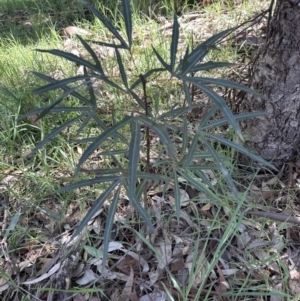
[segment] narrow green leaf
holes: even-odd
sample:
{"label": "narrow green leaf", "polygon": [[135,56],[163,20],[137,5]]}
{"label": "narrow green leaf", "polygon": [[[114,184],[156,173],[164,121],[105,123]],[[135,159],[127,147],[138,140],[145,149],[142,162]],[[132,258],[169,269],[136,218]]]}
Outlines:
{"label": "narrow green leaf", "polygon": [[119,33],[117,29],[114,26],[109,20],[106,16],[105,16],[99,11],[94,7],[92,5],[85,1],[80,1],[82,2],[87,6],[90,11],[102,22],[105,26],[120,42],[123,47],[124,48],[129,49],[128,45]]}
{"label": "narrow green leaf", "polygon": [[216,197],[214,193],[206,187],[206,185],[200,181],[200,180],[190,176],[190,174],[189,174],[184,171],[182,172],[180,171],[179,173],[181,177],[185,179],[189,185],[200,191],[201,191],[207,194],[214,199]]}
{"label": "narrow green leaf", "polygon": [[140,201],[136,196],[134,193],[132,197],[130,200],[131,203],[135,209],[141,217],[146,223],[152,233],[156,233],[156,231],[151,221],[150,217],[145,208],[142,207]]}
{"label": "narrow green leaf", "polygon": [[244,147],[230,140],[223,138],[223,137],[208,133],[202,133],[206,136],[214,139],[219,142],[232,148],[239,152],[244,154],[250,158],[263,164],[266,166],[267,166],[272,169],[277,170],[273,165],[259,156],[254,154]]}
{"label": "narrow green leaf", "polygon": [[167,177],[162,175],[150,173],[143,172],[137,171],[137,177],[140,178],[148,179],[156,181],[159,181],[170,182],[170,179]]}
{"label": "narrow green leaf", "polygon": [[98,153],[99,154],[96,156],[100,156],[109,155],[107,156],[114,155],[122,155],[127,156],[129,152],[128,149],[119,149],[117,150],[105,151]]}
{"label": "narrow green leaf", "polygon": [[127,91],[120,86],[115,83],[114,82],[109,80],[107,77],[108,76],[99,76],[98,74],[94,73],[90,73],[90,76],[91,78],[94,77],[101,80],[110,86],[119,90],[125,93],[127,93]]}
{"label": "narrow green leaf", "polygon": [[[81,75],[83,76],[78,76],[72,77],[57,81],[54,83],[49,84],[41,87],[34,90],[34,94],[40,94],[48,92],[61,88],[65,87],[69,89],[67,90],[72,90],[71,92],[66,95],[68,95],[69,94],[79,87],[79,86],[70,89],[70,88],[66,86],[68,84],[83,80],[87,79],[91,76]],[[67,93],[67,92],[68,91],[64,92]]]}
{"label": "narrow green leaf", "polygon": [[[85,79],[85,80],[87,87],[88,92],[89,90],[90,99],[91,103],[92,101],[92,106],[95,108],[97,108],[97,104],[95,95],[92,80],[91,82],[91,78],[89,78]],[[84,75],[87,76],[88,76],[88,73],[86,67],[84,67]]]}
{"label": "narrow green leaf", "polygon": [[193,159],[195,150],[196,150],[198,146],[199,136],[200,135],[196,134],[193,139],[192,143],[188,151],[187,156],[185,161],[185,165],[186,167],[190,165]]}
{"label": "narrow green leaf", "polygon": [[[71,93],[71,95],[80,100],[87,105],[92,105],[91,101],[86,98],[77,92],[76,93],[75,91]],[[34,75],[38,77],[51,83],[54,83],[58,81],[52,78],[41,73],[36,72],[32,72]],[[65,91],[66,91],[70,88],[66,86],[64,87],[60,87]]]}
{"label": "narrow green leaf", "polygon": [[189,107],[191,107],[193,105],[192,102],[191,95],[191,91],[186,81],[183,80],[182,82],[185,96],[185,98],[187,102]]}
{"label": "narrow green leaf", "polygon": [[[127,90],[129,88],[128,84],[127,77],[123,63],[119,52],[117,48],[115,51],[116,51],[116,55],[119,69],[123,83]],[[129,1],[127,0],[123,0],[123,2],[125,1]]]}
{"label": "narrow green leaf", "polygon": [[195,73],[199,71],[208,71],[212,69],[219,68],[235,66],[237,64],[225,62],[206,62],[208,63],[199,64],[192,68],[191,67],[190,73]]}
{"label": "narrow green leaf", "polygon": [[142,115],[138,116],[138,117],[140,120],[142,122],[148,127],[153,130],[160,139],[163,144],[167,147],[168,151],[170,157],[173,158],[175,157],[175,150],[171,140],[170,139],[167,131],[160,125],[159,125],[147,117]]}
{"label": "narrow green leaf", "polygon": [[[55,107],[50,110],[50,113],[54,113],[69,112],[87,112],[91,111],[91,108],[89,107]],[[45,108],[37,108],[39,109],[35,109],[21,116],[17,119],[18,121],[26,118],[30,116],[37,115],[41,113],[44,109]]]}
{"label": "narrow green leaf", "polygon": [[175,66],[176,57],[178,44],[179,34],[179,25],[176,13],[175,11],[174,16],[173,26],[172,35],[172,39],[170,47],[170,67],[172,72],[174,72]]}
{"label": "narrow green leaf", "polygon": [[51,104],[48,107],[44,108],[42,112],[41,112],[36,120],[38,120],[42,118],[48,114],[53,108],[55,106],[61,102],[65,97],[69,95],[79,87],[74,87],[76,88],[69,89],[65,92],[59,97]]}
{"label": "narrow green leaf", "polygon": [[175,73],[181,72],[179,73],[184,74],[185,74],[185,70],[187,69],[188,65],[189,48],[189,46],[187,46],[184,56],[182,60],[180,60],[180,62],[177,67]]}
{"label": "narrow green leaf", "polygon": [[164,67],[164,68],[170,72],[171,73],[172,73],[171,66],[164,61],[163,59],[153,46],[152,47],[152,48],[155,54],[160,62]]}
{"label": "narrow green leaf", "polygon": [[1,239],[1,243],[4,243],[7,239],[9,235],[9,234],[12,230],[13,232],[15,228],[18,223],[19,219],[21,215],[20,208],[14,215],[5,231],[5,233],[2,240]]}
{"label": "narrow green leaf", "polygon": [[268,98],[260,93],[252,89],[247,87],[247,86],[236,83],[230,80],[214,78],[202,77],[193,77],[194,80],[197,80],[205,83],[205,84],[209,83],[214,84],[219,86],[223,86],[240,90],[250,93],[259,97],[263,99],[268,100]]}
{"label": "narrow green leaf", "polygon": [[49,53],[62,58],[66,59],[79,65],[82,65],[90,69],[96,71],[94,72],[99,72],[98,68],[96,68],[96,66],[85,60],[71,53],[55,49],[50,50],[36,49],[36,51],[45,53]]}
{"label": "narrow green leaf", "polygon": [[45,209],[39,206],[36,206],[36,210],[37,209],[46,215],[52,218],[58,222],[60,221],[62,217],[61,214],[59,214],[55,212]]}
{"label": "narrow green leaf", "polygon": [[[206,125],[206,124],[210,124],[209,122],[210,120],[217,111],[220,108],[218,107],[220,106],[216,105],[209,110],[209,111],[204,114],[204,116],[202,116],[199,126],[199,130],[204,128],[202,127]],[[226,117],[226,121],[228,122],[228,120]]]}
{"label": "narrow green leaf", "polygon": [[[154,73],[157,72],[162,72],[167,70],[164,68],[155,68],[153,69],[152,69],[147,72],[143,75],[143,78],[146,79]],[[132,90],[141,83],[141,79],[140,77],[131,85],[130,89]]]}
{"label": "narrow green leaf", "polygon": [[144,178],[146,179],[144,179],[141,181],[140,182],[137,187],[136,190],[136,195],[139,200],[142,196],[142,194],[145,190],[145,189],[148,179]]}
{"label": "narrow green leaf", "polygon": [[[173,119],[186,113],[191,111],[192,109],[197,108],[204,107],[204,105],[196,104],[194,105],[185,107],[181,107],[176,109],[173,109],[169,111],[158,116],[157,119],[160,120],[165,121],[165,119],[169,117],[173,118]],[[175,130],[177,129],[169,125],[167,126],[170,128],[174,128]]]}
{"label": "narrow green leaf", "polygon": [[220,169],[224,176],[236,199],[237,201],[238,199],[238,192],[236,187],[230,174],[224,164],[218,153],[215,151],[210,142],[206,140],[204,136],[201,137],[203,137],[202,141],[208,149],[211,154],[214,158],[215,159],[215,163],[220,167]]}
{"label": "narrow green leaf", "polygon": [[182,146],[181,150],[182,149],[181,153],[184,154],[185,154],[187,148],[188,142],[188,127],[187,118],[185,115],[183,118],[183,128],[182,135],[183,133],[182,140]]}
{"label": "narrow green leaf", "polygon": [[[129,92],[133,98],[134,98],[137,103],[141,108],[141,110],[142,108],[144,112],[146,108],[144,101],[134,92],[135,91],[129,90]],[[152,115],[150,109],[148,112],[150,115],[151,117]]]}
{"label": "narrow green leaf", "polygon": [[[205,184],[213,191],[215,191],[215,189],[203,171],[199,168],[195,168],[194,172],[204,183]],[[206,168],[203,170],[212,170],[212,168]]]}
{"label": "narrow green leaf", "polygon": [[224,115],[228,120],[229,123],[233,128],[242,141],[243,139],[242,134],[240,128],[235,119],[232,112],[226,103],[224,99],[211,89],[205,85],[201,84],[193,78],[189,78],[190,83],[191,82],[197,87],[207,94],[212,101],[217,105]]}
{"label": "narrow green leaf", "polygon": [[76,136],[78,137],[86,127],[88,125],[92,118],[92,114],[89,114],[83,121],[80,127],[79,128],[76,132]]}
{"label": "narrow green leaf", "polygon": [[195,67],[197,63],[202,61],[203,59],[214,46],[217,41],[221,38],[233,31],[235,28],[231,29],[229,29],[221,32],[211,37],[199,45],[189,54],[187,60],[186,67],[187,68],[183,69],[183,64],[180,64],[178,70],[182,70],[182,74],[187,74],[191,72],[191,69]]}
{"label": "narrow green leaf", "polygon": [[57,135],[65,129],[73,124],[78,120],[82,118],[83,118],[84,115],[80,115],[75,118],[70,120],[62,125],[56,128],[50,133],[39,143],[36,146],[28,156],[27,154],[27,157],[31,157],[35,152],[41,148],[48,142]]}
{"label": "narrow green leaf", "polygon": [[86,246],[84,246],[85,251],[95,258],[102,258],[103,256],[103,252],[97,248],[89,246],[84,245]]}
{"label": "narrow green leaf", "polygon": [[131,141],[129,147],[129,195],[128,195],[130,199],[132,198],[135,193],[136,187],[136,177],[138,166],[138,165],[140,154],[139,155],[140,149],[140,144],[141,136],[140,125],[137,119],[135,117],[131,122]]}
{"label": "narrow green leaf", "polygon": [[175,206],[175,210],[177,221],[178,223],[180,219],[181,201],[181,195],[179,189],[179,185],[177,173],[175,169],[173,169],[174,184],[174,188]]}
{"label": "narrow green leaf", "polygon": [[[214,165],[209,165],[195,164],[191,164],[193,165],[189,165],[187,169],[193,171],[194,173],[194,171],[199,169],[200,170],[219,170],[219,167],[218,167]],[[208,156],[208,159],[210,159],[210,161],[213,161],[213,157],[210,153]],[[220,158],[223,159],[229,159],[226,156],[222,155],[220,155]]]}
{"label": "narrow green leaf", "polygon": [[[266,112],[247,112],[236,115],[233,115],[237,122],[238,121],[246,119],[253,118],[260,116],[263,116],[267,114]],[[210,122],[209,124],[205,125],[205,123],[204,122],[202,126],[200,123],[199,130],[203,130],[221,126],[228,124],[228,119],[224,118],[222,118],[222,119]]]}
{"label": "narrow green leaf", "polygon": [[[67,185],[57,191],[58,193],[66,191],[68,191],[76,189],[87,186],[91,186],[95,184],[104,183],[108,182],[117,181],[120,177],[119,175],[101,176],[103,175],[99,176],[98,176],[95,178],[83,180]],[[97,171],[96,170],[92,172],[90,173],[92,174]]]}
{"label": "narrow green leaf", "polygon": [[[93,118],[97,124],[101,129],[105,131],[105,130],[109,129],[108,128],[104,122],[99,118],[98,114],[94,112],[93,114]],[[117,132],[117,133],[112,136],[121,140],[124,144],[129,145],[128,140],[122,135]]]}
{"label": "narrow green leaf", "polygon": [[188,62],[189,64],[197,57],[201,60],[205,57],[201,55],[200,56],[201,50],[213,46],[222,38],[235,30],[235,28],[230,28],[232,29],[227,29],[209,38],[196,47],[190,54],[188,58]]}
{"label": "narrow green leaf", "polygon": [[131,49],[132,43],[132,15],[130,3],[130,0],[122,0],[123,13],[126,30],[127,37],[128,39],[129,49]]}
{"label": "narrow green leaf", "polygon": [[106,222],[104,234],[103,239],[103,255],[102,266],[104,269],[108,256],[108,250],[109,244],[111,237],[111,233],[114,222],[114,218],[119,199],[120,192],[121,188],[120,184],[114,195],[113,199],[110,204],[108,214],[106,218]]}
{"label": "narrow green leaf", "polygon": [[93,59],[95,63],[95,69],[99,74],[104,75],[104,72],[100,61],[97,55],[87,42],[82,38],[78,35],[77,36],[78,38],[81,42],[85,49],[86,49]]}
{"label": "narrow green leaf", "polygon": [[125,125],[133,119],[135,117],[129,116],[125,116],[121,121],[115,124],[106,130],[93,141],[84,152],[81,157],[78,163],[76,172],[78,172],[79,168],[99,146],[101,143],[111,136],[116,133],[118,129],[119,129]]}
{"label": "narrow green leaf", "polygon": [[77,228],[73,234],[71,238],[71,240],[75,238],[77,235],[81,233],[84,228],[90,220],[99,210],[103,205],[104,203],[108,198],[110,194],[116,186],[120,183],[120,179],[111,184],[102,194],[95,202],[90,209]]}

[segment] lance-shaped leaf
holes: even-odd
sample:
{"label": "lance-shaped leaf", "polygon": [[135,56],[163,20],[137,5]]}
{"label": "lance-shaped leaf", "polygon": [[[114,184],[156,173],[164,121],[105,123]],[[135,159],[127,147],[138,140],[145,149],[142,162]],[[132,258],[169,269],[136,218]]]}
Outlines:
{"label": "lance-shaped leaf", "polygon": [[138,166],[139,159],[140,145],[141,136],[140,125],[137,119],[135,117],[131,122],[131,141],[129,147],[129,198],[131,199],[135,193],[136,185],[136,177]]}
{"label": "lance-shaped leaf", "polygon": [[[92,108],[88,107],[67,107],[61,106],[63,107],[55,107],[53,108],[48,112],[52,113],[71,112],[90,112]],[[21,116],[17,119],[18,121],[28,117],[31,116],[40,114],[44,109],[45,108],[38,108],[40,109],[35,109]]]}
{"label": "lance-shaped leaf", "polygon": [[[135,91],[129,90],[129,91],[129,92],[133,98],[134,98],[137,103],[143,110],[144,112],[146,108],[144,101],[134,92]],[[148,110],[148,114],[150,114],[150,117],[152,115],[150,110]]]}
{"label": "lance-shaped leaf", "polygon": [[[117,48],[116,51],[116,55],[119,68],[119,69],[123,83],[127,90],[129,88],[128,85],[127,77],[123,63],[121,58],[120,53]],[[127,0],[122,0],[125,1]]]}
{"label": "lance-shaped leaf", "polygon": [[183,118],[183,127],[182,136],[183,134],[182,139],[182,146],[181,150],[182,149],[181,153],[184,154],[186,151],[188,143],[188,125],[187,118],[185,115]]}
{"label": "lance-shaped leaf", "polygon": [[[80,100],[84,103],[92,106],[92,102],[91,101],[80,94],[77,92],[75,91],[71,93],[71,95]],[[41,73],[36,72],[32,72],[34,75],[38,77],[51,83],[59,82],[56,80],[51,77],[45,75]],[[62,86],[64,87],[60,87],[65,91],[72,89],[67,86]]]}
{"label": "lance-shaped leaf", "polygon": [[130,4],[130,0],[122,0],[123,15],[125,24],[126,32],[128,40],[129,48],[130,49],[131,49],[132,43],[132,13]]}
{"label": "lance-shaped leaf", "polygon": [[184,92],[186,101],[187,101],[189,107],[193,106],[192,105],[192,102],[191,93],[190,89],[186,81],[182,81]]}
{"label": "lance-shaped leaf", "polygon": [[256,155],[245,148],[243,146],[232,141],[224,138],[223,137],[208,133],[204,133],[205,136],[215,139],[215,140],[220,142],[221,144],[229,146],[229,147],[234,149],[239,152],[244,154],[250,158],[261,163],[266,166],[267,166],[272,169],[277,170],[273,165],[262,158],[260,156]]}
{"label": "lance-shaped leaf", "polygon": [[[96,178],[83,180],[67,185],[57,191],[59,193],[61,192],[68,191],[76,189],[87,186],[91,186],[95,184],[104,183],[108,182],[117,181],[120,177],[120,175],[113,175],[107,176],[103,175],[99,176],[98,173]],[[91,173],[97,173],[97,171],[96,170],[92,170]],[[113,173],[112,170],[111,173]]]}
{"label": "lance-shaped leaf", "polygon": [[152,47],[152,48],[155,54],[160,62],[164,67],[164,68],[170,72],[171,73],[172,73],[171,66],[164,61],[164,60],[153,46]]}
{"label": "lance-shaped leaf", "polygon": [[216,198],[216,195],[209,189],[208,189],[206,185],[200,181],[201,180],[195,177],[193,177],[188,173],[185,172],[187,171],[178,171],[181,177],[185,179],[189,185],[200,191],[201,191],[207,194],[214,199]]}
{"label": "lance-shaped leaf", "polygon": [[125,93],[127,92],[127,91],[112,81],[107,78],[107,76],[99,76],[98,74],[94,73],[90,73],[90,77],[92,78],[94,77],[99,79],[103,81],[108,84],[108,85],[121,91]]}
{"label": "lance-shaped leaf", "polygon": [[90,69],[96,71],[94,72],[99,72],[98,68],[97,67],[86,60],[83,59],[71,53],[55,49],[49,50],[36,49],[36,51],[45,53],[49,53],[55,55],[59,57],[64,58],[79,65],[82,65]]}
{"label": "lance-shaped leaf", "polygon": [[193,80],[201,82],[205,84],[210,83],[210,84],[214,84],[219,86],[223,86],[240,90],[250,93],[259,97],[263,99],[268,100],[268,98],[262,94],[248,87],[234,82],[230,80],[214,78],[202,77],[193,77]]}
{"label": "lance-shaped leaf", "polygon": [[219,167],[225,178],[235,197],[236,199],[237,201],[238,199],[238,193],[237,189],[229,172],[225,166],[222,160],[219,155],[214,149],[211,144],[209,140],[208,142],[203,135],[202,137],[202,141],[209,151],[214,158],[214,159],[216,163]]}
{"label": "lance-shaped leaf", "polygon": [[[128,45],[127,44],[118,31],[115,27],[109,20],[106,16],[105,16],[99,11],[94,7],[86,1],[82,0],[80,0],[80,2],[84,3],[85,7],[86,5],[90,11],[95,15],[116,38],[120,41],[121,45],[120,46],[124,48],[129,49]],[[114,45],[109,44],[106,46],[114,47]]]}
{"label": "lance-shaped leaf", "polygon": [[[34,90],[34,94],[40,94],[48,92],[61,88],[68,88],[68,91],[64,92],[66,93],[66,95],[73,93],[75,89],[78,89],[78,87],[72,88],[67,87],[67,84],[74,83],[74,82],[83,80],[91,78],[89,77],[91,76],[83,75],[82,76],[78,76],[72,77],[57,81],[54,83],[52,83],[36,89]],[[73,90],[71,91],[68,93],[69,90]]]}
{"label": "lance-shaped leaf", "polygon": [[172,39],[170,47],[170,63],[171,71],[173,72],[174,70],[176,58],[178,44],[179,34],[179,25],[176,13],[174,13],[174,17],[172,35]]}
{"label": "lance-shaped leaf", "polygon": [[53,108],[55,106],[61,102],[65,97],[69,95],[79,87],[75,87],[71,89],[69,89],[66,91],[58,98],[51,104],[48,107],[44,108],[42,112],[41,112],[36,120],[36,121],[42,118],[48,114]]}
{"label": "lance-shaped leaf", "polygon": [[[216,104],[213,108],[211,108],[208,112],[203,115],[205,116],[202,116],[201,121],[198,128],[200,129],[198,130],[203,129],[203,128],[206,124],[210,124],[209,122],[212,117],[217,111],[219,108],[220,107]],[[225,120],[228,122],[228,119]]]}
{"label": "lance-shaped leaf", "polygon": [[[144,74],[143,73],[143,78],[146,79],[154,73],[157,72],[161,72],[165,71],[165,68],[156,68],[149,70],[149,71]],[[132,89],[132,90],[141,83],[141,77],[140,77],[131,85],[130,89]]]}
{"label": "lance-shaped leaf", "polygon": [[179,185],[177,173],[175,169],[173,169],[174,184],[174,188],[175,206],[175,211],[177,219],[177,222],[179,222],[180,218],[181,200],[181,195],[179,189]]}
{"label": "lance-shaped leaf", "polygon": [[119,198],[121,188],[120,184],[114,195],[113,199],[110,204],[108,214],[106,218],[105,229],[103,237],[103,251],[102,266],[104,269],[108,256],[108,250],[109,244],[111,237],[111,233],[114,222],[114,218]]}
{"label": "lance-shaped leaf", "polygon": [[[108,128],[104,122],[99,118],[98,114],[94,112],[93,114],[93,118],[99,127],[104,130],[104,131],[108,129]],[[124,143],[127,145],[129,145],[128,141],[127,140],[124,136],[117,132],[117,133],[112,136],[115,137],[119,139]]]}
{"label": "lance-shaped leaf", "polygon": [[[211,183],[211,181],[210,181],[202,170],[210,170],[217,169],[217,167],[214,167],[208,166],[204,168],[204,166],[196,166],[199,168],[196,168],[195,167],[194,172],[212,191],[215,191],[215,189]],[[192,168],[189,170],[193,170],[193,168]],[[195,164],[194,166],[196,167]]]}
{"label": "lance-shaped leaf", "polygon": [[65,129],[73,124],[78,120],[84,117],[86,115],[81,115],[73,119],[56,128],[50,133],[39,143],[36,146],[28,156],[27,154],[27,157],[31,157],[35,152],[41,148],[48,142],[57,135]]}
{"label": "lance-shaped leaf", "polygon": [[185,70],[187,69],[188,65],[189,48],[189,46],[187,46],[183,59],[181,59],[179,65],[178,65],[176,70],[175,73],[181,72],[179,73],[184,74],[185,74]]}
{"label": "lance-shaped leaf", "polygon": [[138,117],[142,123],[143,123],[149,128],[155,132],[156,134],[160,139],[163,144],[167,147],[168,151],[170,157],[173,158],[175,157],[175,150],[171,140],[170,140],[168,132],[160,125],[156,123],[147,117],[142,115],[138,116]]}
{"label": "lance-shaped leaf", "polygon": [[242,134],[240,128],[235,119],[232,112],[226,103],[224,99],[211,89],[208,87],[204,85],[199,83],[198,81],[193,78],[189,78],[190,83],[191,82],[197,87],[207,94],[211,100],[215,103],[225,116],[228,120],[229,123],[233,128],[239,137],[243,140]]}
{"label": "lance-shaped leaf", "polygon": [[101,195],[95,202],[90,209],[86,215],[80,223],[78,227],[72,236],[71,239],[73,239],[79,234],[80,234],[89,221],[90,221],[103,205],[104,203],[108,198],[110,194],[113,190],[120,182],[121,180],[119,179],[111,184]]}
{"label": "lance-shaped leaf", "polygon": [[194,156],[194,152],[196,151],[198,144],[199,136],[200,135],[196,134],[193,139],[191,146],[188,151],[188,153],[186,157],[185,164],[186,167],[189,166],[192,161],[192,160]]}
{"label": "lance-shaped leaf", "polygon": [[121,121],[115,124],[106,130],[93,141],[84,152],[81,157],[78,163],[76,172],[78,172],[80,167],[90,156],[99,146],[104,141],[111,136],[117,133],[118,130],[132,120],[135,117],[129,116],[125,116]]}
{"label": "lance-shaped leaf", "polygon": [[[228,119],[224,118],[222,118],[222,119],[214,121],[211,122],[206,124],[205,122],[198,127],[199,130],[203,130],[217,127],[222,126],[228,124]],[[237,122],[238,121],[251,118],[255,118],[255,117],[267,115],[267,113],[265,112],[244,112],[246,113],[241,113],[237,115],[233,115]]]}
{"label": "lance-shaped leaf", "polygon": [[170,183],[170,178],[169,178],[166,176],[161,175],[152,173],[149,173],[137,171],[137,176],[138,178],[149,179],[156,181],[160,181],[168,183],[169,181]]}
{"label": "lance-shaped leaf", "polygon": [[[152,233],[156,233],[156,231],[152,223],[149,215],[145,208],[143,208],[140,201],[137,197],[135,193],[134,193],[130,199],[130,202],[137,212],[146,223]],[[129,196],[129,187],[127,183],[126,182],[128,181],[125,181],[124,184],[128,194]]]}
{"label": "lance-shaped leaf", "polygon": [[76,136],[79,136],[81,133],[89,123],[91,121],[93,114],[89,114],[83,121],[79,128],[76,132]]}
{"label": "lance-shaped leaf", "polygon": [[214,46],[218,40],[231,32],[235,30],[235,28],[225,30],[211,37],[202,43],[198,46],[188,55],[187,60],[186,67],[187,68],[183,69],[183,62],[178,66],[177,70],[182,72],[180,73],[185,74],[186,74],[190,73],[192,68],[196,66],[198,62],[202,61],[203,59]]}
{"label": "lance-shaped leaf", "polygon": [[104,151],[97,154],[97,156],[101,156],[108,155],[108,156],[113,155],[122,155],[127,156],[129,152],[128,149],[118,149],[116,150]]}
{"label": "lance-shaped leaf", "polygon": [[85,49],[86,49],[93,59],[95,63],[95,68],[98,72],[99,74],[103,74],[104,76],[104,72],[100,61],[97,55],[87,42],[78,35],[77,36],[78,38],[81,42]]}
{"label": "lance-shaped leaf", "polygon": [[195,73],[199,71],[205,71],[217,68],[230,67],[235,65],[237,64],[225,62],[206,62],[208,63],[199,64],[190,69],[190,73]]}
{"label": "lance-shaped leaf", "polygon": [[[87,88],[89,92],[90,98],[91,103],[92,101],[92,106],[95,108],[97,108],[97,104],[95,95],[93,85],[91,81],[91,78],[87,78],[85,81],[87,86]],[[84,69],[84,75],[87,76],[88,76],[88,73],[86,67],[82,68]]]}
{"label": "lance-shaped leaf", "polygon": [[[189,107],[183,107],[176,109],[172,109],[167,112],[162,114],[157,117],[158,121],[159,120],[165,121],[164,120],[169,117],[174,118],[175,118],[184,114],[185,114],[195,108],[199,108],[205,106],[200,104],[196,104]],[[172,128],[177,129],[172,126],[168,125],[169,128]]]}

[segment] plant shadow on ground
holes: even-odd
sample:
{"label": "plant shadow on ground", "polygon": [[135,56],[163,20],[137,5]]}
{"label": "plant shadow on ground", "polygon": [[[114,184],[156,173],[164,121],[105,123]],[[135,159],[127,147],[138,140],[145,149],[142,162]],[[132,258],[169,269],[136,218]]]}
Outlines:
{"label": "plant shadow on ground", "polygon": [[[77,1],[62,1],[58,0],[44,1],[36,0],[16,1],[8,0],[1,3],[0,24],[0,38],[3,42],[6,39],[14,39],[20,44],[26,45],[38,41],[41,37],[49,34],[49,28],[53,28],[58,31],[65,27],[78,22],[92,22],[94,18],[86,8]],[[90,3],[98,2],[95,0]]]}

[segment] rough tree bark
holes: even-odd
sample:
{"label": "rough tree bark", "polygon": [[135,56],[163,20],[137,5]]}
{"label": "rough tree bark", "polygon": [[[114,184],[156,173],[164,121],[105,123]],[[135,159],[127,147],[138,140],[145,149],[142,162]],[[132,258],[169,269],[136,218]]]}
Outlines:
{"label": "rough tree bark", "polygon": [[277,0],[272,18],[269,27],[267,40],[254,66],[254,72],[252,82],[252,88],[260,92],[269,98],[269,102],[250,95],[244,100],[243,105],[245,111],[266,111],[268,115],[247,121],[245,129],[247,145],[265,159],[274,161],[275,166],[291,160],[293,156],[299,149],[300,137],[300,0]]}

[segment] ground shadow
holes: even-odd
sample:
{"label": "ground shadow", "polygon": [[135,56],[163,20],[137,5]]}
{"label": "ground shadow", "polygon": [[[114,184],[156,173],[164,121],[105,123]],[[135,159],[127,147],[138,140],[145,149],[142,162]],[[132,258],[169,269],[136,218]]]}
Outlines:
{"label": "ground shadow", "polygon": [[[79,22],[93,22],[94,17],[86,7],[75,0],[70,1],[66,0],[50,0],[46,1],[38,0],[22,0],[16,1],[12,0],[8,0],[1,3],[0,22],[0,38],[3,43],[7,39],[14,39],[19,43],[25,45],[29,43],[31,44],[36,41],[49,32],[49,28],[54,28],[58,33],[60,29],[68,26],[73,25]],[[98,1],[94,0],[89,0],[90,3],[96,5]]]}

